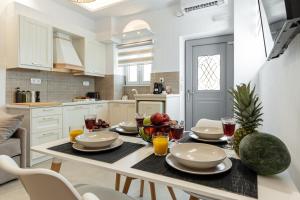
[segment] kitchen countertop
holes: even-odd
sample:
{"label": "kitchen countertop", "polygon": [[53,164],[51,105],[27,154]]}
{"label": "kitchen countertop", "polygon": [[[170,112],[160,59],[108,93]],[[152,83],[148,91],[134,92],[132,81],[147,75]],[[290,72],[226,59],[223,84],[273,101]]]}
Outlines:
{"label": "kitchen countertop", "polygon": [[9,108],[16,108],[25,109],[31,108],[50,107],[55,107],[66,106],[85,105],[93,104],[110,103],[119,103],[130,104],[134,104],[135,102],[135,100],[102,100],[98,101],[87,101],[69,102],[65,102],[61,103],[57,102],[48,102],[30,103],[21,103],[7,104],[6,107]]}

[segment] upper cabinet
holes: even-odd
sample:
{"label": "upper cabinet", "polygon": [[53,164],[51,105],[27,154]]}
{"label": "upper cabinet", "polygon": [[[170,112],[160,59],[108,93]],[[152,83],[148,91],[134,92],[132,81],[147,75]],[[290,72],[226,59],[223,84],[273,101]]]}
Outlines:
{"label": "upper cabinet", "polygon": [[85,70],[86,74],[98,76],[103,76],[105,75],[106,55],[106,50],[105,45],[96,41],[86,40],[85,45]]}
{"label": "upper cabinet", "polygon": [[53,36],[52,27],[48,25],[44,24],[32,19],[23,16],[19,16],[14,18],[11,18],[8,24],[7,33],[7,68],[24,68],[42,70],[48,70],[48,71],[52,69],[53,61],[52,57],[53,53]]}

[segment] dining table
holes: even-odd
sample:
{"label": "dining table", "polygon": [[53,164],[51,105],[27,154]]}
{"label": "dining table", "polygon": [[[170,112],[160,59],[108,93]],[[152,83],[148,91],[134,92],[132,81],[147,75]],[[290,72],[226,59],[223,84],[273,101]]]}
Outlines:
{"label": "dining table", "polygon": [[[235,174],[235,170],[239,170],[244,166],[239,166],[232,168],[230,173],[218,177],[214,176],[211,181],[209,176],[199,176],[182,173],[168,167],[164,160],[164,157],[156,157],[153,153],[153,148],[152,144],[148,143],[137,137],[119,135],[124,142],[121,148],[116,150],[112,150],[104,154],[101,153],[90,155],[86,153],[79,153],[70,149],[71,145],[68,138],[58,140],[36,146],[31,147],[32,151],[44,154],[53,157],[53,163],[56,160],[66,160],[78,162],[98,167],[100,169],[110,171],[120,175],[163,185],[185,191],[190,194],[201,198],[206,200],[252,200],[256,199],[261,200],[300,200],[299,192],[287,171],[273,176],[263,176],[252,174],[250,178],[248,174],[243,174],[244,170],[240,171],[239,177]],[[241,163],[233,150],[224,149],[228,157],[232,159],[235,163]],[[243,180],[244,175],[249,178],[251,180]],[[158,163],[152,165],[151,162]],[[230,187],[235,187],[232,191]]]}

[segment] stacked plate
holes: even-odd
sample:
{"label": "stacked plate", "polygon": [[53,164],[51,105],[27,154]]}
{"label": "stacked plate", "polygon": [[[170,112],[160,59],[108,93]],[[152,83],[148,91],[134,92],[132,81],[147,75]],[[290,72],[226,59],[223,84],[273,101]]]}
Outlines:
{"label": "stacked plate", "polygon": [[136,122],[121,122],[117,128],[116,127],[116,131],[117,131],[123,134],[130,135],[134,135],[138,134]]}
{"label": "stacked plate", "polygon": [[217,174],[225,172],[229,170],[232,166],[232,162],[227,156],[224,150],[218,147],[211,145],[199,143],[185,143],[183,144],[178,144],[173,147],[170,151],[166,158],[166,162],[172,167],[176,169],[187,173],[194,174],[204,175]]}
{"label": "stacked plate", "polygon": [[98,131],[100,132],[95,132],[87,133],[80,135],[75,138],[76,142],[76,143],[73,144],[73,148],[79,151],[88,152],[96,152],[108,150],[116,148],[122,145],[124,143],[123,142],[119,137],[118,133],[107,131]]}
{"label": "stacked plate", "polygon": [[205,142],[223,142],[227,141],[226,137],[225,137],[222,129],[218,127],[194,127],[190,129],[192,132],[188,135],[193,139]]}

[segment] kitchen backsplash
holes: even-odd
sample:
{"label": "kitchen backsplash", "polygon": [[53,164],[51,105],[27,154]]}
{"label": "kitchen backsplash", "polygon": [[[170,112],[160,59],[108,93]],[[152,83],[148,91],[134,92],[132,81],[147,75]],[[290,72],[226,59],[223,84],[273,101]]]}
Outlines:
{"label": "kitchen backsplash", "polygon": [[100,95],[101,99],[106,100],[111,100],[113,99],[118,100],[122,98],[123,92],[123,87],[125,83],[125,77],[121,75],[105,75],[107,76],[103,77],[96,78],[95,83],[95,90],[100,93]]}
{"label": "kitchen backsplash", "polygon": [[127,95],[130,100],[134,99],[134,92],[133,94],[132,89],[136,89],[139,94],[147,94],[151,93],[150,88],[150,86],[125,86],[124,89],[124,91],[123,95]]}
{"label": "kitchen backsplash", "polygon": [[[21,90],[26,90],[41,91],[41,102],[67,102],[72,101],[73,98],[77,96],[85,96],[86,93],[95,91],[95,78],[86,76],[75,76],[71,74],[66,73],[50,72],[29,70],[14,69],[7,70],[6,79],[6,101],[8,104],[14,102],[14,96],[15,88],[19,86]],[[31,84],[31,78],[36,78],[41,79],[41,85],[35,85]],[[89,86],[83,86],[83,81],[89,81]]]}
{"label": "kitchen backsplash", "polygon": [[153,86],[154,82],[160,82],[160,78],[163,77],[166,86],[170,86],[171,88],[171,93],[174,94],[179,94],[179,72],[161,72],[157,73],[152,73],[151,76],[151,85],[150,91],[153,92]]}

